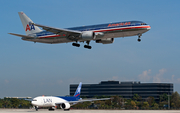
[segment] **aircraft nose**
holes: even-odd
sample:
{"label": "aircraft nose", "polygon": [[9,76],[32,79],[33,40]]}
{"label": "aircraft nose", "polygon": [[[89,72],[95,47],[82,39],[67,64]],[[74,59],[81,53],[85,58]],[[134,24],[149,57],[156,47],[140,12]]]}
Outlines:
{"label": "aircraft nose", "polygon": [[32,105],[37,105],[37,100],[34,100],[32,101],[31,102]]}
{"label": "aircraft nose", "polygon": [[151,28],[150,24],[147,28],[147,30],[150,30]]}
{"label": "aircraft nose", "polygon": [[31,104],[34,105],[34,101],[31,101]]}

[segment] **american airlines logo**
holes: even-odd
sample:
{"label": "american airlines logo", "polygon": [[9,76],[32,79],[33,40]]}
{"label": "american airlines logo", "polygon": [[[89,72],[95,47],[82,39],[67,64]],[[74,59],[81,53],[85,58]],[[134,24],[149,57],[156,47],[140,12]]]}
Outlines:
{"label": "american airlines logo", "polygon": [[27,23],[26,30],[27,32],[29,30],[30,32],[33,28],[35,31],[35,29],[34,25],[29,23],[28,25]]}
{"label": "american airlines logo", "polygon": [[108,27],[121,26],[126,25],[130,25],[132,23],[130,22],[124,22],[122,23],[110,24],[109,23]]}

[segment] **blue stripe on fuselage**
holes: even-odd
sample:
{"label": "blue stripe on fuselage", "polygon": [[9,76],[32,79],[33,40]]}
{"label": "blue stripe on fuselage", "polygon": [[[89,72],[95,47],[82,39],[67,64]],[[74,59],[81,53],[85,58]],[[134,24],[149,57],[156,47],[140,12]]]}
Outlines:
{"label": "blue stripe on fuselage", "polygon": [[72,97],[65,97],[57,96],[55,97],[61,98],[67,101],[78,101],[79,99],[80,98]]}
{"label": "blue stripe on fuselage", "polygon": [[43,32],[36,33],[36,35],[37,37],[49,35],[56,35],[54,33],[46,31],[41,31]]}

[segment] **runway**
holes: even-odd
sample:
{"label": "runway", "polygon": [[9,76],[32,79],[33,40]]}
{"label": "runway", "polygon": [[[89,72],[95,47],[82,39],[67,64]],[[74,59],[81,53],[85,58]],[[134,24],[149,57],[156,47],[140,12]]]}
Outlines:
{"label": "runway", "polygon": [[41,109],[37,111],[36,111],[33,109],[0,109],[0,113],[26,113],[30,112],[45,113],[50,113],[48,112],[52,113],[50,112],[55,113],[61,113],[59,112],[64,113],[64,112],[67,113],[93,113],[91,112],[98,113],[180,113],[180,110],[76,110],[64,111],[59,109],[54,111],[49,111],[46,109]]}

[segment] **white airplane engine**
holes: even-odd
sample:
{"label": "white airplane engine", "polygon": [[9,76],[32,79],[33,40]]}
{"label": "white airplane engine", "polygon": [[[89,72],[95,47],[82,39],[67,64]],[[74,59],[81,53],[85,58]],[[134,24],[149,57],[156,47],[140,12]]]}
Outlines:
{"label": "white airplane engine", "polygon": [[96,43],[109,44],[113,43],[114,42],[114,38],[108,38],[104,39],[96,40]]}
{"label": "white airplane engine", "polygon": [[70,109],[70,104],[68,103],[63,103],[63,105],[62,103],[60,107],[63,109],[66,110]]}
{"label": "white airplane engine", "polygon": [[81,38],[87,40],[87,39],[92,40],[90,39],[95,39],[96,37],[95,33],[92,31],[83,31],[82,35],[81,33]]}

